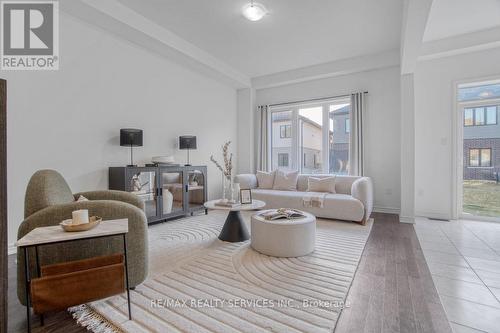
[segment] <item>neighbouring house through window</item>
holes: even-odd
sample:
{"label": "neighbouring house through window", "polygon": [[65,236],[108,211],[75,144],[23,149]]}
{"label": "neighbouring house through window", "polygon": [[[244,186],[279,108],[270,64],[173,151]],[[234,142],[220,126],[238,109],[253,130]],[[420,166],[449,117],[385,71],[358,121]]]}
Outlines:
{"label": "neighbouring house through window", "polygon": [[492,149],[490,148],[472,148],[470,149],[469,150],[469,167],[491,167],[491,157]]}
{"label": "neighbouring house through window", "polygon": [[309,102],[271,106],[269,110],[269,138],[270,165],[273,170],[281,168],[298,170],[302,173],[309,174],[322,173],[347,174],[349,170],[350,97],[332,99],[318,100]]}
{"label": "neighbouring house through window", "polygon": [[464,108],[464,126],[472,126],[493,125],[497,125],[497,114],[498,106],[484,106],[486,107]]}

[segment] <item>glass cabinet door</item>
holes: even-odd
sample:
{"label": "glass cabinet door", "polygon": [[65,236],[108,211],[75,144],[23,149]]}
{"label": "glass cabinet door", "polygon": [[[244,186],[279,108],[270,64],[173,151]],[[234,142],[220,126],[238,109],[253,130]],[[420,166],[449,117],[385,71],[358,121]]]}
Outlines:
{"label": "glass cabinet door", "polygon": [[157,212],[158,210],[156,197],[157,193],[156,171],[141,171],[137,170],[137,172],[134,171],[129,179],[129,192],[137,195],[140,199],[144,201],[145,205],[145,213],[149,220],[149,218],[157,216]]}
{"label": "glass cabinet door", "polygon": [[204,174],[202,170],[193,169],[188,171],[187,179],[188,185],[187,197],[188,209],[193,209],[202,207],[204,203],[205,199],[205,192],[206,180]]}
{"label": "glass cabinet door", "polygon": [[162,203],[162,215],[167,215],[176,213],[184,211],[184,202],[183,171],[177,170],[160,170],[161,181]]}

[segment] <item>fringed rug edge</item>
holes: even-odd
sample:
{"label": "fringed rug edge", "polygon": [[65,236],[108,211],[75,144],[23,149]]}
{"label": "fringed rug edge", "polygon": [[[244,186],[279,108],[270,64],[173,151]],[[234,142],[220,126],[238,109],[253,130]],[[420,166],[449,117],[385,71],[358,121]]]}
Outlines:
{"label": "fringed rug edge", "polygon": [[124,333],[124,331],[117,325],[110,320],[99,313],[86,304],[76,306],[66,309],[72,316],[76,321],[77,324],[83,327],[92,332],[97,333]]}

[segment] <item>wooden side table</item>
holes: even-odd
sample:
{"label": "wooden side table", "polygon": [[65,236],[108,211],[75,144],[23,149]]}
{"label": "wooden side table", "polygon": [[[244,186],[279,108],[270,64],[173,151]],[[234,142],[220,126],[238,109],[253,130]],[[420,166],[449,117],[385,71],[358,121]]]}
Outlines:
{"label": "wooden side table", "polygon": [[[128,232],[128,219],[119,219],[117,220],[110,220],[101,222],[101,224],[91,230],[80,232],[65,232],[59,225],[46,227],[42,227],[34,229],[16,242],[18,249],[24,251],[25,258],[24,262],[25,268],[25,283],[28,331],[31,332],[31,323],[30,319],[31,311],[31,292],[30,284],[31,280],[29,268],[29,248],[34,247],[35,251],[37,274],[40,278],[41,272],[38,251],[38,247],[49,244],[55,244],[68,242],[85,239],[93,239],[121,235],[123,238],[123,249],[125,272],[125,279],[127,296],[129,320],[132,320],[128,271],[127,248],[126,235]],[[43,326],[43,313],[40,317]]]}

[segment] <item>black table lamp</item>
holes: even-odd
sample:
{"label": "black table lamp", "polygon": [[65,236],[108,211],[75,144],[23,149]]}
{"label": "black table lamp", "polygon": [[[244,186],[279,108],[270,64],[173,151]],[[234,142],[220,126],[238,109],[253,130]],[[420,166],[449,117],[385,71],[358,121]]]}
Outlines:
{"label": "black table lamp", "polygon": [[179,149],[183,150],[187,150],[187,162],[186,166],[190,166],[190,157],[189,153],[190,149],[196,149],[197,145],[196,136],[180,136],[179,139]]}
{"label": "black table lamp", "polygon": [[138,146],[143,146],[143,131],[139,129],[120,129],[120,146],[129,146],[130,148],[130,154],[131,162],[129,166],[136,166],[133,162],[133,148],[131,147]]}

